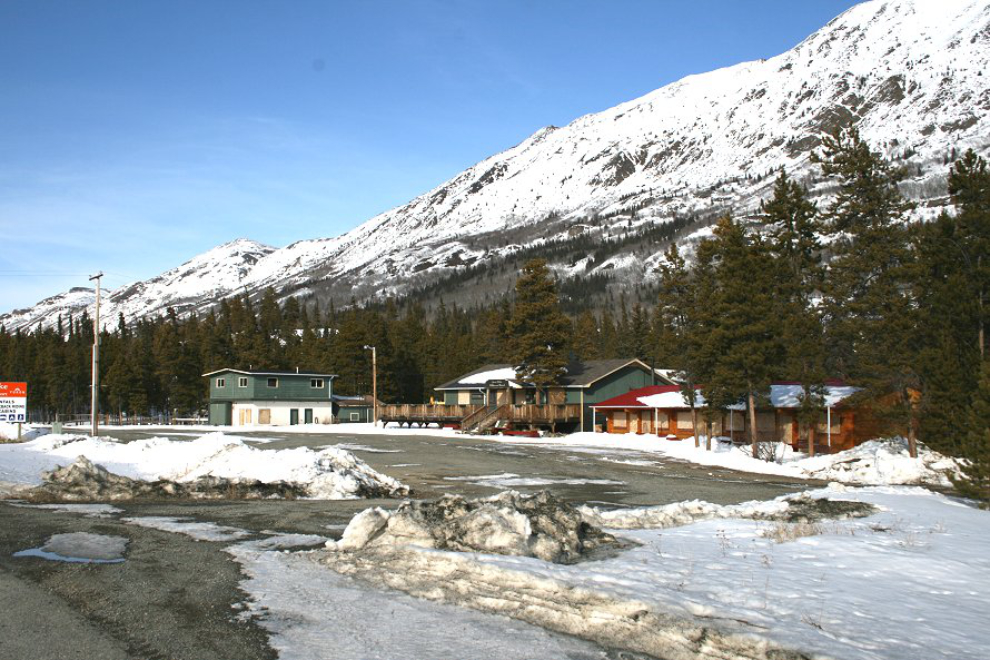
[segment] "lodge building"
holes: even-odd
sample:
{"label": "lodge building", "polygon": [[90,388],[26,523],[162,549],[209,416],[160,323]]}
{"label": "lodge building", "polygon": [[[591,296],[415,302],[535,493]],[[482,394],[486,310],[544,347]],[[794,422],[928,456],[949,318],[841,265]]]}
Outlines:
{"label": "lodge building", "polygon": [[[635,389],[597,404],[592,408],[605,419],[598,431],[620,434],[631,433],[651,434],[670,439],[693,438],[692,407],[679,384]],[[863,404],[851,405],[849,399],[861,389],[831,380],[824,388],[824,408],[815,431],[816,451],[828,453],[849,449],[866,440],[877,437],[880,429],[870,406]],[[771,385],[769,398],[757,407],[756,434],[758,442],[780,442],[807,449],[807,428],[797,420],[804,388],[797,382],[776,382]],[[734,442],[749,442],[750,425],[744,404],[737,404],[714,414],[712,436],[730,439]],[[695,399],[700,435],[706,433],[705,400],[698,389]]]}
{"label": "lodge building", "polygon": [[245,426],[275,426],[317,423],[334,423],[333,381],[337,375],[294,371],[246,370],[226,368],[204,374],[210,382],[209,413],[209,424],[214,425]]}

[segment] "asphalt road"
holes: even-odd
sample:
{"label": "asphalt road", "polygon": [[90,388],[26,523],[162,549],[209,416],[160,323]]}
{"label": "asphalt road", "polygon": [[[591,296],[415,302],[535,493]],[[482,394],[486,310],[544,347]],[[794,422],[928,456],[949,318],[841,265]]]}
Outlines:
{"label": "asphalt road", "polygon": [[[118,519],[127,516],[180,516],[256,531],[298,532],[334,536],[353,514],[370,506],[396,506],[396,500],[355,501],[238,501],[113,503],[126,513],[114,518],[96,518],[0,502],[0,660],[139,659],[275,659],[263,629],[237,617],[238,605],[247,596],[239,590],[240,568],[223,549],[228,542],[195,541],[185,536],[126,524]],[[490,495],[510,487],[527,493],[546,488],[568,501],[611,507],[657,504],[696,498],[721,503],[770,498],[814,485],[804,482],[697,466],[630,451],[500,443],[477,438],[353,434],[299,435],[266,432],[260,435],[276,440],[258,446],[264,449],[344,445],[374,467],[410,485],[416,498],[427,499],[455,492],[469,497]],[[15,552],[40,546],[52,534],[80,531],[129,537],[126,561],[119,564],[70,564],[11,555]],[[199,436],[192,428],[172,432],[112,431],[108,433],[125,441],[171,434],[176,440]]]}

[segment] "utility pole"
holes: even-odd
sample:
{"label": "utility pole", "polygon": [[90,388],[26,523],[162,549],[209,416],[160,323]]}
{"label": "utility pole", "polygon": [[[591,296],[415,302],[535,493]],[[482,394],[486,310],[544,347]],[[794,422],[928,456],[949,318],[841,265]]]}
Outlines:
{"label": "utility pole", "polygon": [[92,381],[91,404],[91,435],[94,437],[98,436],[99,394],[99,354],[100,332],[100,307],[101,285],[102,272],[98,272],[97,274],[90,277],[90,281],[96,280],[96,300],[94,322],[94,341],[92,349]]}
{"label": "utility pole", "polygon": [[377,424],[377,371],[376,350],[376,346],[365,345],[364,350],[371,350],[372,354],[373,372],[373,424]]}

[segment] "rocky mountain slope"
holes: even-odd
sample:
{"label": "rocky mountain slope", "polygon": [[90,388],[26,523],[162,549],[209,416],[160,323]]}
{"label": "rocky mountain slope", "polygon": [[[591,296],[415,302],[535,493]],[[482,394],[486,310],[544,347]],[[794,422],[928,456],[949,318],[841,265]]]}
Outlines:
{"label": "rocky mountain slope", "polygon": [[[771,186],[774,171],[782,166],[807,183],[816,195],[828,195],[828,186],[816,178],[809,157],[825,131],[854,122],[873,146],[908,167],[912,175],[903,188],[908,196],[920,200],[919,215],[933,215],[945,204],[945,178],[950,157],[971,147],[986,155],[990,147],[990,25],[990,0],[874,0],[855,6],[784,54],[686,78],[606,111],[581,117],[564,127],[546,127],[518,145],[478,163],[438,187],[335,238],[300,241],[278,250],[242,239],[217,248],[162,276],[112,292],[107,318],[161,313],[169,304],[184,312],[202,309],[226,296],[273,287],[282,295],[313,296],[323,301],[408,293],[444,295],[449,299],[478,300],[506,289],[514,275],[513,260],[540,253],[549,257],[563,280],[579,276],[617,288],[648,281],[668,240],[693,241],[721,211],[752,214]],[[53,323],[55,316],[87,303],[79,291],[0,317],[7,329]]]}

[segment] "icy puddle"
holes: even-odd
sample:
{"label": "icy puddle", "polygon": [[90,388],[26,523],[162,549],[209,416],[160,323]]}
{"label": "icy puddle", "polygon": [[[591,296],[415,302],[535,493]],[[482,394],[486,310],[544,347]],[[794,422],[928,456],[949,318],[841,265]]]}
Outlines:
{"label": "icy puddle", "polygon": [[13,553],[13,557],[35,557],[53,561],[73,563],[123,563],[128,539],[123,537],[78,532],[74,533],[58,534],[51,536],[43,546]]}
{"label": "icy puddle", "polygon": [[446,481],[466,482],[474,485],[498,488],[532,487],[554,485],[614,485],[619,486],[626,485],[622,482],[604,479],[592,479],[553,477],[526,477],[512,473],[500,473],[502,474],[483,475],[459,477],[444,477]]}

